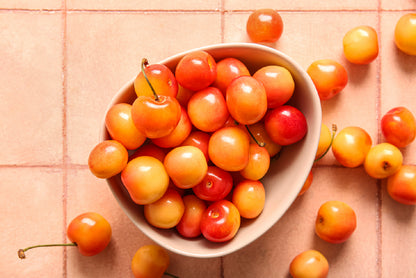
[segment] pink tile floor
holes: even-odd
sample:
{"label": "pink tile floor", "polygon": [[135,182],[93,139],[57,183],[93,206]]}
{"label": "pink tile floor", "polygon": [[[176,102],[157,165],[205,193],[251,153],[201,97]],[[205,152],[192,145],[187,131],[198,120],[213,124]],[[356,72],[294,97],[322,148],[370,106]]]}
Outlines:
{"label": "pink tile floor", "polygon": [[[416,114],[416,58],[405,55],[396,49],[393,42],[393,30],[398,18],[405,13],[416,12],[416,2],[412,0],[277,1],[265,0],[247,1],[225,0],[174,1],[106,0],[0,0],[0,150],[0,178],[1,182],[0,209],[1,236],[0,241],[0,277],[131,277],[130,260],[139,246],[151,242],[125,216],[104,181],[96,178],[88,171],[87,160],[90,149],[98,143],[100,127],[107,104],[118,89],[138,73],[138,60],[144,56],[155,62],[187,49],[222,42],[249,42],[244,25],[251,11],[258,8],[274,8],[280,11],[285,25],[284,33],[277,43],[270,46],[287,53],[306,69],[312,61],[322,58],[336,59],[346,67],[350,75],[350,82],[340,95],[322,104],[324,124],[336,123],[339,129],[351,125],[361,126],[369,132],[375,143],[383,141],[379,125],[380,117],[393,106],[405,105]],[[330,277],[389,277],[416,278],[416,208],[397,204],[386,194],[385,181],[370,179],[362,168],[345,169],[329,154],[313,167],[314,181],[310,190],[296,201],[282,219],[258,240],[234,254],[212,259],[194,259],[171,253],[170,272],[182,277],[288,277],[288,265],[296,254],[311,247],[320,250],[330,261]],[[75,248],[53,248],[28,251],[27,260],[18,260],[16,250],[33,244],[68,241],[65,232],[69,221],[82,212],[90,210],[99,212],[109,220],[113,229],[112,242],[105,251],[94,257],[81,257]],[[334,245],[323,242],[313,232],[314,219],[319,205],[330,198],[348,202],[356,211],[358,218],[357,230],[345,244]],[[373,26],[379,34],[380,56],[369,66],[358,66],[347,63],[342,52],[342,37],[348,29],[364,24]],[[416,143],[403,150],[405,164],[416,164]]]}

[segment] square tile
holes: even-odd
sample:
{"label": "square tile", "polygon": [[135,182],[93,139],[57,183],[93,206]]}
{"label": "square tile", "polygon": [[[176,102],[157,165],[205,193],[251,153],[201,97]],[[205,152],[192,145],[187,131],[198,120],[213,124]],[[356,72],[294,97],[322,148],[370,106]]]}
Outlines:
{"label": "square tile", "polygon": [[67,5],[68,9],[78,9],[101,10],[173,10],[177,11],[182,10],[219,10],[221,1],[219,0],[197,1],[180,1],[176,0],[172,1],[154,0],[156,1],[130,0],[121,1],[113,0],[106,0],[102,1],[90,0],[67,0]]}
{"label": "square tile", "polygon": [[[313,169],[314,179],[309,190],[296,200],[282,218],[272,228],[256,241],[240,251],[225,257],[224,261],[225,277],[289,277],[289,266],[292,259],[298,254],[309,249],[315,249],[319,251],[328,259],[330,267],[329,277],[377,277],[378,267],[376,263],[378,257],[377,240],[377,208],[376,204],[377,196],[377,182],[367,176],[362,169],[348,169],[336,167],[319,167]],[[349,204],[354,210],[357,216],[357,228],[349,239],[341,244],[331,244],[324,241],[315,235],[315,220],[317,211],[322,204],[330,200],[338,200]]]}
{"label": "square tile", "polygon": [[307,0],[297,1],[284,0],[277,2],[266,0],[251,0],[247,1],[229,0],[224,0],[224,6],[226,10],[250,10],[266,8],[270,8],[278,10],[346,10],[373,10],[377,9],[378,5],[378,1],[376,0],[363,1],[355,0],[348,0],[340,2],[330,1],[327,0],[323,1],[311,1]]}
{"label": "square tile", "polygon": [[[160,14],[114,13],[69,13],[68,18],[68,149],[71,162],[81,164],[86,164],[90,150],[98,143],[99,133],[106,108],[111,99],[122,86],[138,74],[140,67],[140,62],[143,57],[147,57],[151,63],[156,63],[174,54],[193,48],[220,42],[221,19],[218,14],[205,13],[199,14],[175,13]],[[212,23],[207,25],[207,21]]]}
{"label": "square tile", "polygon": [[1,164],[56,164],[62,161],[63,96],[62,47],[62,16],[58,13],[22,13],[0,13],[0,45],[2,66],[0,70],[0,113],[5,116],[0,118],[1,134],[0,148],[2,149]]}
{"label": "square tile", "polygon": [[[405,106],[416,116],[416,85],[415,81],[416,69],[416,56],[410,56],[400,51],[396,46],[394,42],[394,29],[396,23],[403,14],[399,12],[383,12],[381,15],[381,27],[383,32],[381,36],[381,52],[382,50],[380,81],[381,85],[381,108],[380,106],[381,117],[391,109],[400,106]],[[404,163],[412,164],[416,163],[416,144],[414,143],[402,149],[404,157]],[[385,141],[384,136],[381,140]]]}
{"label": "square tile", "polygon": [[37,1],[29,0],[12,0],[14,1],[6,0],[0,0],[0,8],[11,9],[37,9],[42,10],[57,9],[61,9],[63,4],[63,0],[35,0]]}
{"label": "square tile", "polygon": [[0,197],[0,222],[2,226],[2,235],[0,241],[0,252],[2,259],[0,263],[2,277],[63,277],[63,247],[38,248],[26,251],[26,259],[22,260],[17,257],[17,249],[40,244],[63,243],[65,239],[63,217],[62,180],[62,171],[58,169],[32,167],[24,168],[5,167],[0,169],[0,175],[2,182],[2,193]]}
{"label": "square tile", "polygon": [[[400,0],[394,1],[384,0],[380,0],[381,8],[384,10],[409,10],[413,10],[414,13],[416,10],[416,5],[415,1],[411,0]],[[406,11],[403,11],[402,14],[406,13]]]}

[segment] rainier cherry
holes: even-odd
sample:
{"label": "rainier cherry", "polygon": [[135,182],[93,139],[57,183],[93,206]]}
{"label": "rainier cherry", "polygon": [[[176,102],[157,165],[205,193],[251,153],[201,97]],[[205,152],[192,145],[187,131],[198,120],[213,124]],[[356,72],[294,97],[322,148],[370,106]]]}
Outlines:
{"label": "rainier cherry", "polygon": [[240,215],[238,210],[234,204],[227,200],[220,200],[210,205],[204,212],[202,216],[201,223],[201,231],[204,237],[210,241],[215,242],[225,242],[231,240],[236,234],[240,227],[241,219]]}
{"label": "rainier cherry", "polygon": [[223,94],[225,96],[227,88],[231,82],[236,78],[242,76],[250,76],[250,73],[244,63],[239,60],[235,58],[225,58],[217,62],[217,76],[215,81],[212,85],[220,90]]}
{"label": "rainier cherry", "polygon": [[187,54],[181,58],[176,67],[175,74],[178,83],[185,88],[194,91],[198,91],[206,88],[212,84],[215,80],[217,76],[217,68],[215,60],[208,52],[200,50],[202,51],[195,51]]}
{"label": "rainier cherry", "polygon": [[317,235],[322,239],[328,242],[333,243],[341,243],[346,241],[352,234],[356,228],[356,215],[353,209],[347,204],[343,202],[339,201],[328,201],[321,205],[318,211],[315,224],[315,230]]}
{"label": "rainier cherry", "polygon": [[239,172],[245,178],[251,180],[258,180],[262,178],[266,175],[270,165],[270,156],[266,148],[260,146],[256,143],[251,143],[249,149],[249,160],[247,165],[244,169]]}
{"label": "rainier cherry", "polygon": [[267,95],[263,84],[258,81],[254,78],[250,76],[242,76],[233,80],[228,87],[226,93],[226,102],[230,115],[239,123],[243,125],[248,125],[256,123],[263,118],[267,110]]}
{"label": "rainier cherry", "polygon": [[332,146],[332,151],[337,161],[343,166],[352,168],[357,167],[363,164],[368,153],[372,145],[372,140],[368,133],[363,129],[359,127],[355,126],[351,126],[343,129],[336,135],[333,141]]}
{"label": "rainier cherry", "polygon": [[396,46],[404,53],[411,55],[416,55],[416,13],[409,13],[400,17],[397,23],[395,28],[394,39]]}
{"label": "rainier cherry", "polygon": [[208,150],[209,156],[211,161],[217,166],[227,171],[239,171],[243,169],[247,166],[249,159],[249,150],[250,140],[248,134],[238,127],[224,127],[214,132],[211,136],[209,141]]}
{"label": "rainier cherry", "polygon": [[131,262],[131,266],[132,272],[135,278],[162,278],[164,274],[169,275],[172,277],[177,277],[173,275],[166,272],[170,262],[169,254],[166,250],[159,246],[154,244],[150,244],[142,246],[138,249],[133,257]]}
{"label": "rainier cherry", "polygon": [[88,161],[88,165],[90,170],[96,177],[106,179],[111,177],[119,173],[126,167],[128,159],[128,153],[126,149],[122,144],[117,141],[113,140],[106,140],[96,145],[92,150],[89,155]]}
{"label": "rainier cherry", "polygon": [[386,141],[400,148],[406,147],[408,145],[413,142],[416,136],[416,121],[414,116],[411,111],[404,107],[395,107],[387,112],[382,118],[381,123],[381,129]]}
{"label": "rainier cherry", "polygon": [[302,112],[293,106],[287,105],[283,105],[272,110],[266,115],[265,122],[265,127],[268,134],[273,141],[278,144],[282,146],[289,145],[295,143],[299,141],[306,135],[307,131],[307,122],[305,117]]}
{"label": "rainier cherry", "polygon": [[281,37],[283,30],[283,21],[280,15],[276,10],[272,9],[260,9],[253,12],[249,17],[247,21],[246,28],[247,33],[251,40],[256,43],[261,42],[275,42]]}
{"label": "rainier cherry", "polygon": [[54,244],[38,245],[19,250],[18,253],[19,258],[24,259],[27,250],[39,247],[64,246],[76,246],[81,254],[85,256],[93,256],[103,251],[110,242],[112,234],[111,226],[105,218],[99,214],[94,212],[87,212],[79,215],[70,222],[67,229],[67,236],[72,243],[62,244]]}
{"label": "rainier cherry", "polygon": [[201,223],[202,216],[206,208],[205,202],[194,195],[186,195],[183,197],[183,201],[185,208],[184,213],[180,221],[176,226],[177,231],[184,237],[191,238],[198,237],[201,233],[200,223]]}
{"label": "rainier cherry", "polygon": [[108,111],[105,118],[105,122],[106,128],[112,139],[116,140],[123,144],[128,150],[133,150],[138,148],[144,143],[146,139],[145,135],[138,131],[132,119],[131,114],[131,104],[125,103],[119,103],[112,106]]}
{"label": "rainier cherry", "polygon": [[164,160],[164,165],[167,172],[169,176],[175,185],[180,188],[185,189],[191,188],[201,182],[205,176],[207,172],[208,167],[206,159],[203,153],[199,148],[192,146],[181,146],[173,149],[167,154]]}
{"label": "rainier cherry", "polygon": [[377,33],[373,27],[367,26],[358,26],[348,31],[345,35],[343,39],[343,49],[346,59],[352,63],[357,64],[368,64],[377,58],[379,51],[378,42],[378,38]]}
{"label": "rainier cherry", "polygon": [[218,167],[210,165],[208,169],[207,173],[203,180],[197,185],[192,188],[195,195],[200,199],[208,201],[218,201],[227,197],[227,196],[231,191],[233,187],[233,180],[232,176],[229,172],[222,169]]}
{"label": "rainier cherry", "polygon": [[330,59],[323,59],[315,61],[308,67],[307,72],[311,78],[317,90],[319,96],[321,100],[326,100],[330,99],[342,91],[346,86],[348,82],[348,74],[346,70],[342,65],[335,61]]}
{"label": "rainier cherry", "polygon": [[387,189],[388,193],[391,197],[393,199],[403,204],[410,205],[416,205],[416,166],[412,165],[403,165],[398,172],[391,176],[387,178]]}
{"label": "rainier cherry", "polygon": [[237,184],[233,190],[232,202],[237,208],[242,218],[252,219],[260,215],[263,210],[265,202],[265,190],[263,185],[260,181],[248,180],[244,180]]}
{"label": "rainier cherry", "polygon": [[365,159],[364,164],[364,168],[368,175],[372,177],[377,179],[381,179],[386,178],[394,174],[399,170],[402,165],[403,160],[403,156],[400,150],[395,146],[389,143],[381,143],[371,147]]}
{"label": "rainier cherry", "polygon": [[323,278],[327,277],[329,270],[329,264],[327,260],[323,255],[323,254],[316,250],[307,250],[297,255],[292,261],[289,268],[290,274],[293,278]]}
{"label": "rainier cherry", "polygon": [[275,108],[286,103],[292,96],[295,88],[295,84],[292,76],[290,72],[285,68],[281,66],[273,65],[269,65],[261,68],[254,73],[253,77],[264,85],[266,91],[267,97],[267,104],[268,108]]}
{"label": "rainier cherry", "polygon": [[326,124],[322,123],[321,125],[320,136],[317,151],[315,157],[315,161],[317,161],[324,157],[331,147],[337,130],[337,126],[336,125],[332,125],[332,134],[329,128]]}
{"label": "rainier cherry", "polygon": [[122,172],[121,175],[121,181],[128,191],[130,196],[134,202],[141,205],[153,203],[154,202],[161,198],[166,191],[169,185],[169,177],[163,164],[159,159],[151,156],[140,156],[130,161]]}

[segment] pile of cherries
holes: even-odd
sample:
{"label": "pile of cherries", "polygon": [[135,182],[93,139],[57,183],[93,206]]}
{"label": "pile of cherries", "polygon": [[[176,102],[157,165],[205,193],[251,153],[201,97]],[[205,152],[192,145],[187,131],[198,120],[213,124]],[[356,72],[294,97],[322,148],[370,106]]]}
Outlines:
{"label": "pile of cherries", "polygon": [[109,178],[120,173],[122,182],[134,202],[144,206],[144,218],[153,226],[164,229],[176,228],[183,237],[192,238],[202,235],[212,242],[223,242],[232,239],[239,229],[241,217],[250,219],[255,218],[262,212],[265,201],[265,189],[260,179],[268,172],[271,159],[283,147],[300,141],[307,134],[307,122],[302,112],[288,103],[294,93],[295,83],[290,72],[286,68],[276,65],[267,65],[251,73],[241,60],[230,57],[216,61],[207,51],[199,50],[187,54],[179,60],[174,72],[163,64],[149,64],[145,58],[142,62],[142,69],[134,81],[134,87],[137,97],[132,104],[120,103],[113,105],[106,114],[106,127],[111,139],[99,143],[89,154],[89,167],[93,174],[101,178]]}

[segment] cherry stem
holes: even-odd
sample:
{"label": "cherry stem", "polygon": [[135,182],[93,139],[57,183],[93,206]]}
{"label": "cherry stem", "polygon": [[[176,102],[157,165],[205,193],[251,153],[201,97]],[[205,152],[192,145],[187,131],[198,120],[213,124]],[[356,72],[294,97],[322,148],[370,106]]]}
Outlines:
{"label": "cherry stem", "polygon": [[248,126],[246,125],[245,124],[246,129],[252,138],[255,142],[255,143],[261,147],[264,147],[265,145],[265,143],[263,142],[260,143],[255,137],[252,133]]}
{"label": "cherry stem", "polygon": [[36,245],[28,247],[24,249],[19,249],[18,252],[18,256],[21,260],[22,259],[26,258],[25,253],[27,251],[31,249],[42,247],[48,247],[65,246],[77,246],[77,244],[73,242],[74,243],[66,243],[52,244],[48,244]]}
{"label": "cherry stem", "polygon": [[315,159],[314,163],[318,161],[324,157],[328,152],[332,145],[335,135],[337,131],[337,127],[336,124],[332,124],[332,130],[331,139],[330,143],[328,147],[323,154],[319,157]]}
{"label": "cherry stem", "polygon": [[170,273],[166,272],[165,271],[164,275],[169,276],[175,278],[179,278],[179,277]]}
{"label": "cherry stem", "polygon": [[156,101],[158,101],[160,100],[158,95],[157,94],[155,90],[151,84],[150,81],[147,76],[145,72],[145,67],[148,66],[149,63],[147,59],[143,57],[141,65],[141,70],[147,82],[151,89]]}

